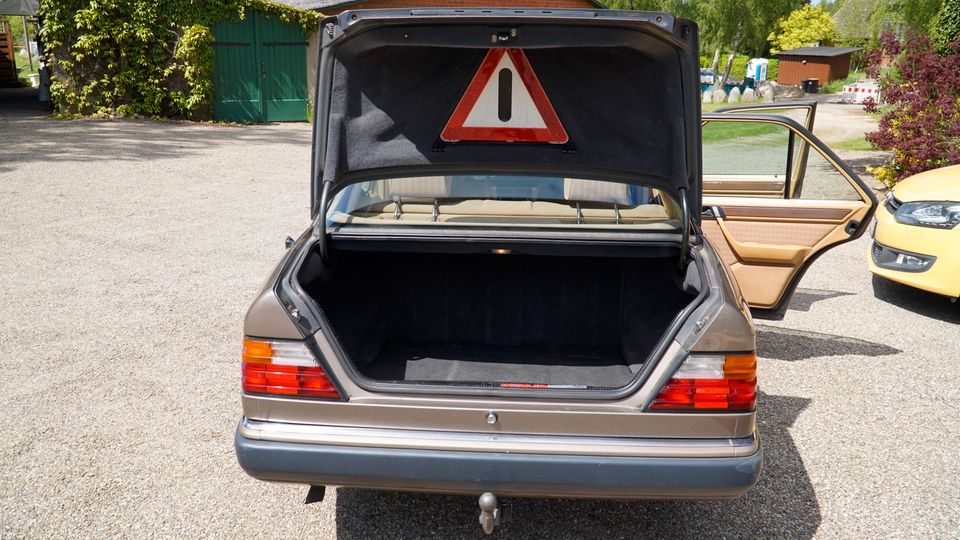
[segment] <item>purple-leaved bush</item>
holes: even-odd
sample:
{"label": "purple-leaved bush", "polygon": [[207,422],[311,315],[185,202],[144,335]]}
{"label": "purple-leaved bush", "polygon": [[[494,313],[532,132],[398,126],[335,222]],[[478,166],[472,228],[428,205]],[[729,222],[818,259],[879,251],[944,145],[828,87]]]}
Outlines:
{"label": "purple-leaved bush", "polygon": [[[902,43],[889,30],[880,37],[877,48],[867,51],[867,74],[880,82],[882,99],[889,107],[879,108],[875,102],[867,101],[864,108],[869,112],[883,111],[878,131],[866,134],[866,139],[877,148],[890,151],[894,154],[887,163],[874,169],[877,179],[890,186],[903,178],[927,170],[960,163],[960,54],[953,52],[942,54],[937,52],[929,36],[911,32]],[[960,50],[960,41],[951,46],[953,51]],[[884,66],[884,59],[893,59],[889,66]]]}

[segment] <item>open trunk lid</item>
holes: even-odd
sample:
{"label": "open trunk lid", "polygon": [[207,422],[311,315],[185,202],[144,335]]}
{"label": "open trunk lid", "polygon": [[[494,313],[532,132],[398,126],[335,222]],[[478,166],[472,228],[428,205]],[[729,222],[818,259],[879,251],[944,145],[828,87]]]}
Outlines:
{"label": "open trunk lid", "polygon": [[[314,216],[322,209],[321,200],[350,183],[385,177],[455,174],[541,174],[614,181],[656,187],[684,204],[691,221],[699,222],[701,190],[697,28],[694,22],[659,13],[600,10],[523,10],[431,9],[349,11],[322,21],[323,42],[319,73],[312,188]],[[489,131],[458,132],[482,115],[495,116],[495,121],[479,120]],[[504,62],[512,63],[513,77],[503,72]],[[508,80],[488,81],[504,74]]]}

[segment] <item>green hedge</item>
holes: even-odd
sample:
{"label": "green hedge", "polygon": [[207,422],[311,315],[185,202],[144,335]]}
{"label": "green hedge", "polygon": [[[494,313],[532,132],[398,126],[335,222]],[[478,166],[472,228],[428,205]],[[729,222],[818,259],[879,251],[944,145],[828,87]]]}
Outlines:
{"label": "green hedge", "polygon": [[[739,80],[744,78],[747,63],[751,57],[744,55],[738,55],[734,57],[734,61],[731,69],[730,76]],[[775,80],[777,76],[778,63],[778,59],[773,58],[769,59],[768,72],[767,76],[768,80]],[[712,63],[713,55],[700,55],[700,65],[704,68],[710,68]],[[718,71],[721,75],[725,67],[728,54],[722,54],[718,66]]]}
{"label": "green hedge", "polygon": [[128,116],[136,115],[205,118],[209,116],[212,97],[213,39],[210,28],[221,20],[243,20],[247,9],[254,9],[300,25],[307,39],[317,29],[321,14],[260,0],[41,0],[39,10],[44,19],[42,34],[47,50],[46,58],[52,72],[51,97],[61,113],[69,115]]}

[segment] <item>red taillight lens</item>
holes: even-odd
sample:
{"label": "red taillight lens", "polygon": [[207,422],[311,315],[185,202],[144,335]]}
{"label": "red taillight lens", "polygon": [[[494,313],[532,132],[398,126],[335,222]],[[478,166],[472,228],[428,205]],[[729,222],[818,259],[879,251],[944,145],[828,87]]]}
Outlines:
{"label": "red taillight lens", "polygon": [[242,357],[242,387],[244,391],[258,393],[297,396],[332,398],[339,398],[340,394],[308,347],[303,342],[289,341],[268,341],[249,339],[244,339]]}
{"label": "red taillight lens", "polygon": [[734,410],[738,411],[753,410],[756,404],[757,378],[757,365],[755,353],[732,355],[692,355],[685,359],[674,375],[662,388],[649,407],[655,410]]}

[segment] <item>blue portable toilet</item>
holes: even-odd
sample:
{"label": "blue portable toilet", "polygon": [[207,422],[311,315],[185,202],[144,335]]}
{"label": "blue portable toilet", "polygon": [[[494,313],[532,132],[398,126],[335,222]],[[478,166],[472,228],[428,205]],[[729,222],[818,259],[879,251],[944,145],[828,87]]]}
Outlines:
{"label": "blue portable toilet", "polygon": [[753,58],[748,61],[746,68],[745,79],[753,79],[754,85],[767,80],[767,73],[769,61],[768,59],[760,58]]}

